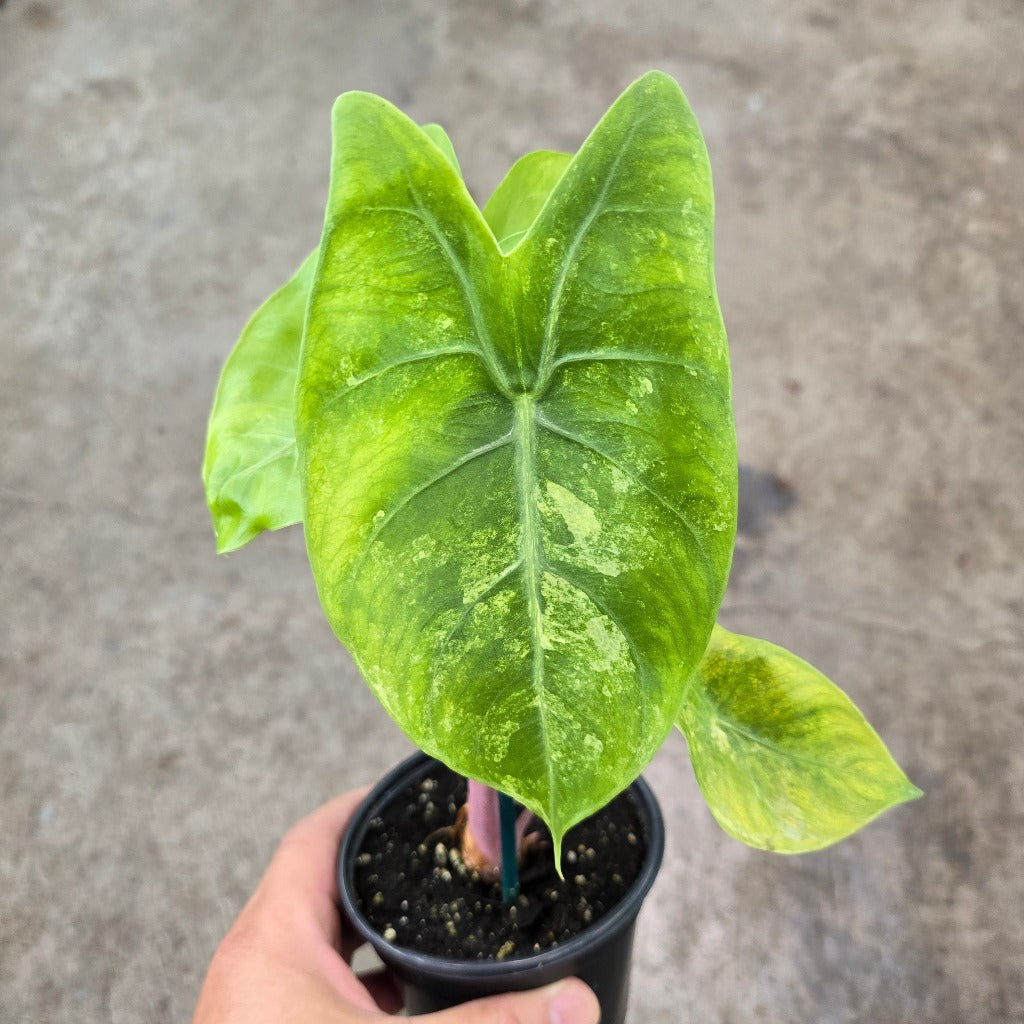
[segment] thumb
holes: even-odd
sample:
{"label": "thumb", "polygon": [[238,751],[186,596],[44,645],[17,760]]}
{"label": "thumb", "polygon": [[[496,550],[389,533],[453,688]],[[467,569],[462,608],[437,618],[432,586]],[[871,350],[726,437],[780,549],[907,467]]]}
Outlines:
{"label": "thumb", "polygon": [[597,998],[588,986],[578,979],[571,978],[543,988],[522,992],[504,994],[470,1002],[420,1018],[426,1024],[520,1024],[599,1024],[600,1010]]}

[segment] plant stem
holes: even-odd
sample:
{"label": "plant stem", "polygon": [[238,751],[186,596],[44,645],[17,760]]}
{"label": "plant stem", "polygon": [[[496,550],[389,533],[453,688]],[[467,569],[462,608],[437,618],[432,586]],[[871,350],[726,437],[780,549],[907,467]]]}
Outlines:
{"label": "plant stem", "polygon": [[470,778],[468,782],[467,809],[468,845],[487,861],[486,865],[476,864],[477,869],[496,880],[500,874],[505,902],[510,904],[518,895],[518,857],[527,826],[533,816],[527,811],[518,814],[516,802],[512,798]]}
{"label": "plant stem", "polygon": [[468,817],[468,828],[477,847],[490,864],[496,868],[501,864],[502,851],[498,791],[469,778],[467,799]]}

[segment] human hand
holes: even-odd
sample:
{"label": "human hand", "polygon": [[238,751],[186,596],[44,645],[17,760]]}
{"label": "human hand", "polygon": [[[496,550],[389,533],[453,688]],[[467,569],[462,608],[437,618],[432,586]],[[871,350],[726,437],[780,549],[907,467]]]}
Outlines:
{"label": "human hand", "polygon": [[[215,953],[196,1007],[193,1024],[371,1024],[401,1010],[401,996],[396,982],[384,971],[358,976],[351,970],[351,957],[361,940],[343,927],[338,910],[335,862],[340,839],[366,791],[361,789],[336,798],[294,826],[283,839],[259,885]],[[431,1024],[599,1024],[599,1004],[590,989],[575,978],[546,988],[483,999],[419,1018]]]}

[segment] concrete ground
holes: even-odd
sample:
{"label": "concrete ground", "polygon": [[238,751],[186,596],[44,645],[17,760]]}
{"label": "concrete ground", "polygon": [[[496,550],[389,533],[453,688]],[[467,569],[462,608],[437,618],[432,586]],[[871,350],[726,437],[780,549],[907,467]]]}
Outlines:
{"label": "concrete ground", "polygon": [[743,531],[722,621],[794,648],[847,688],[927,795],[828,852],[789,859],[751,851],[721,834],[703,805],[681,740],[669,741],[649,771],[670,822],[667,861],[638,933],[632,1018],[637,1024],[693,1022],[1024,1022],[1024,627],[1024,222],[1024,9],[1019,0],[648,2],[593,0],[375,3],[370,1],[10,0],[0,3],[0,976],[0,1019],[4,1023],[187,1021],[208,959],[288,824],[331,794],[374,778],[411,749],[368,693],[320,615],[298,528],[265,538],[231,558],[217,558],[198,478],[206,416],[219,367],[250,311],[289,274],[318,238],[327,174],[330,102],[345,88],[378,90],[417,118],[449,127],[474,194],[483,200],[511,160],[530,147],[574,148],[615,95],[640,72],[658,66],[679,78],[703,124],[717,180],[719,287],[732,345],[743,482]]}

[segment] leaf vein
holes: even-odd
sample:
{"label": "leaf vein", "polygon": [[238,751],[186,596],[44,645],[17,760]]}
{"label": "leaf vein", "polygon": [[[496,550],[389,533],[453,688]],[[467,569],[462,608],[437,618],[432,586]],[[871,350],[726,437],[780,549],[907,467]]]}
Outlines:
{"label": "leaf vein", "polygon": [[[546,560],[543,564],[545,570],[559,577],[568,585],[582,594],[607,618],[611,621],[622,638],[638,671],[640,670],[640,659],[636,648],[628,632],[615,613],[613,613],[604,601],[596,596],[589,588],[577,580],[570,577]],[[645,701],[641,700],[637,704],[640,717],[640,735],[646,733],[647,709]]]}
{"label": "leaf vein", "polygon": [[633,470],[599,447],[579,436],[561,427],[542,416],[537,416],[537,423],[550,432],[582,447],[590,451],[604,459],[646,491],[683,525],[695,542],[697,548],[706,564],[710,560],[701,536],[689,517],[642,478]]}
{"label": "leaf vein", "polygon": [[474,609],[500,589],[502,583],[515,572],[522,567],[523,562],[521,557],[499,572],[485,588],[469,602],[463,610],[458,620],[442,642],[442,646],[447,646],[461,629]]}
{"label": "leaf vein", "polygon": [[480,354],[483,358],[498,389],[507,397],[511,397],[511,390],[501,370],[494,348],[494,344],[487,329],[467,271],[455,253],[435,218],[428,212],[411,180],[407,178],[409,192],[416,209],[382,207],[378,209],[389,209],[415,217],[420,220],[443,251],[458,280],[463,299],[481,346]]}
{"label": "leaf vein", "polygon": [[483,355],[479,350],[470,346],[452,346],[446,348],[417,353],[385,363],[360,377],[354,379],[346,385],[345,390],[340,391],[325,402],[322,408],[322,413],[326,413],[335,405],[349,396],[354,390],[362,385],[371,381],[395,368],[443,356],[461,354],[472,355],[483,360]]}
{"label": "leaf vein", "polygon": [[564,258],[549,299],[538,372],[541,381],[546,382],[549,376],[555,330],[559,321],[561,299],[570,270],[575,264],[579,248],[604,205],[622,159],[643,119],[631,124],[622,142],[616,151],[595,202],[577,229]]}
{"label": "leaf vein", "polygon": [[712,710],[715,720],[725,729],[763,748],[773,755],[813,766],[835,777],[841,773],[834,763],[830,763],[783,747],[769,739],[759,735],[727,716],[727,712],[705,691],[701,691],[701,698]]}
{"label": "leaf vein", "polygon": [[267,465],[285,457],[289,450],[297,448],[295,441],[291,440],[263,457],[256,462],[230,474],[226,477],[225,482],[235,480],[252,474]]}
{"label": "leaf vein", "polygon": [[575,353],[568,353],[558,358],[552,365],[552,371],[566,364],[578,362],[594,362],[617,361],[644,363],[670,367],[683,370],[689,374],[701,377],[713,384],[716,396],[720,391],[720,382],[706,366],[691,361],[674,359],[665,356],[629,351],[606,350]]}
{"label": "leaf vein", "polygon": [[377,541],[384,530],[408,504],[434,486],[477,458],[504,447],[512,442],[514,433],[510,432],[493,441],[470,451],[406,494],[388,510],[386,514],[374,528],[365,541],[362,553],[349,574],[350,579],[355,579],[369,555],[373,545]]}

